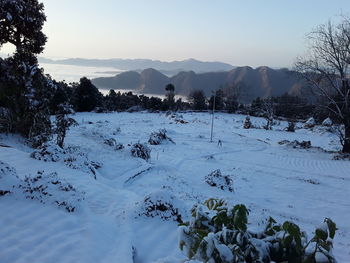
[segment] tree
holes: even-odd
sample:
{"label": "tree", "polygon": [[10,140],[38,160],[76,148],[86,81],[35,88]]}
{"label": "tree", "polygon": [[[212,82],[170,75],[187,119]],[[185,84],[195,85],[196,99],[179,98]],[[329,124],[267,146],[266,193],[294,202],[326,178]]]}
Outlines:
{"label": "tree", "polygon": [[[220,87],[220,89],[215,92],[215,110],[223,110],[225,109],[224,94],[222,87]],[[209,100],[209,109],[212,109],[213,107],[214,99],[214,95],[212,95]]]}
{"label": "tree", "polygon": [[46,18],[44,11],[44,6],[36,0],[0,0],[0,47],[7,43],[13,44],[16,50],[13,56],[6,59],[0,59],[0,105],[8,109],[10,122],[11,132],[18,132],[30,140],[34,147],[39,146],[51,137],[51,125],[48,105],[56,86],[49,76],[45,76],[42,69],[39,69],[37,61],[36,55],[42,52],[47,38],[42,32],[42,28]]}
{"label": "tree", "polygon": [[188,98],[188,99],[191,104],[193,110],[205,110],[207,107],[206,102],[206,98],[204,92],[201,90],[193,90],[190,94]]}
{"label": "tree", "polygon": [[246,92],[247,88],[243,81],[239,81],[238,83],[226,84],[224,88],[223,87],[224,104],[225,108],[228,112],[229,113],[233,113],[237,111],[239,106],[239,102],[242,98],[242,95]]}
{"label": "tree", "polygon": [[50,114],[54,115],[58,111],[61,104],[71,104],[71,100],[73,92],[72,88],[65,82],[64,81],[60,81],[60,82],[55,83],[57,88],[56,89],[51,100],[50,101],[50,106],[49,104],[50,110]]}
{"label": "tree", "polygon": [[57,141],[57,145],[62,148],[63,148],[64,142],[65,136],[66,138],[66,133],[70,126],[77,125],[77,123],[74,119],[69,117],[68,114],[74,113],[73,112],[72,106],[66,103],[58,105],[56,115],[56,127]]}
{"label": "tree", "polygon": [[164,102],[165,102],[167,110],[168,109],[173,110],[175,105],[175,86],[173,84],[169,83],[170,84],[167,84],[165,88],[166,92],[166,98]]}
{"label": "tree", "polygon": [[118,110],[117,109],[120,96],[120,93],[118,97],[117,93],[112,89],[108,92],[110,93],[105,97],[105,102],[107,110],[112,111]]}
{"label": "tree", "polygon": [[155,97],[151,97],[148,102],[147,107],[148,109],[155,110],[161,110],[162,108],[162,102],[161,98]]}
{"label": "tree", "polygon": [[350,153],[350,89],[349,76],[350,50],[350,18],[343,17],[338,24],[334,24],[330,21],[326,24],[318,26],[314,31],[309,34],[308,39],[311,44],[307,56],[298,59],[295,66],[297,70],[308,82],[315,95],[326,101],[326,105],[318,105],[325,107],[328,111],[336,116],[338,121],[345,127],[339,130],[340,140],[343,147],[342,150],[345,153]]}
{"label": "tree", "polygon": [[[279,96],[273,98],[274,102],[274,107],[275,115],[277,116],[281,116],[287,118],[295,119],[300,118],[304,119],[309,118],[313,115],[314,115],[314,107],[315,106],[310,103],[304,98],[298,96],[294,96],[290,95],[286,93]],[[328,117],[328,113],[326,117],[322,118],[322,117],[319,119],[323,120],[327,117]]]}
{"label": "tree", "polygon": [[42,31],[43,26],[46,19],[44,12],[44,8],[43,4],[38,2],[38,0],[0,0],[0,47],[6,43],[12,43],[16,48],[16,54],[39,54],[43,51],[47,38]]}
{"label": "tree", "polygon": [[80,79],[80,83],[75,85],[74,94],[74,107],[76,111],[81,112],[87,111],[91,111],[96,107],[98,106],[102,97],[102,96],[96,87],[92,84],[90,80],[85,77],[84,77]]}
{"label": "tree", "polygon": [[28,138],[33,147],[38,147],[40,146],[51,138],[52,134],[49,105],[54,93],[56,89],[55,83],[53,81],[50,77],[43,74],[42,70],[34,69],[32,73],[33,74],[32,78],[28,77],[27,80],[31,80],[31,83],[26,83],[24,97],[24,108],[23,106],[24,113],[18,120],[18,130]]}
{"label": "tree", "polygon": [[274,105],[273,100],[271,97],[263,100],[263,115],[267,122],[265,126],[263,127],[267,130],[271,130],[272,129],[274,114]]}

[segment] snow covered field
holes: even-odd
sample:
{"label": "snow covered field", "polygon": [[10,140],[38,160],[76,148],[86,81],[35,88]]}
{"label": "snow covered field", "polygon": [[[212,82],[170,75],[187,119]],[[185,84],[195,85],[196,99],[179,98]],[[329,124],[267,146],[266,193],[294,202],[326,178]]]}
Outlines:
{"label": "snow covered field", "polygon": [[[328,151],[339,150],[338,138],[322,127],[313,130],[299,129],[294,133],[284,132],[287,122],[281,122],[270,131],[259,129],[242,129],[245,116],[225,114],[217,114],[215,119],[214,142],[210,143],[211,116],[207,113],[179,113],[174,119],[162,113],[110,113],[106,114],[80,113],[74,116],[80,125],[69,130],[65,146],[80,146],[79,151],[86,153],[89,160],[101,164],[96,173],[96,181],[90,172],[80,167],[70,168],[63,162],[46,162],[31,158],[30,154],[33,150],[22,144],[18,137],[0,135],[0,160],[16,169],[18,177],[32,176],[42,169],[47,173],[57,172],[57,177],[70,184],[84,196],[84,200],[77,203],[75,211],[71,213],[56,205],[23,198],[19,195],[7,195],[0,197],[0,262],[8,263],[17,262],[92,262],[135,262],[139,263],[154,262],[182,262],[186,259],[178,247],[178,223],[172,218],[167,221],[146,208],[150,200],[165,200],[173,205],[184,220],[189,220],[191,206],[212,197],[224,198],[231,204],[244,203],[250,210],[249,224],[253,227],[261,223],[270,215],[281,223],[291,219],[310,234],[327,216],[337,223],[338,230],[335,239],[334,254],[339,262],[350,262],[350,161],[332,161],[334,154],[317,148],[297,149],[277,143],[283,140],[310,140],[312,145]],[[164,127],[174,143],[151,145],[151,157],[149,161],[130,156],[130,145],[138,142],[147,143],[150,134]],[[234,192],[210,186],[205,181],[205,176],[219,168],[223,174],[231,176]],[[112,138],[125,146],[118,150],[104,142]],[[266,122],[262,119],[252,118],[253,125],[261,126]],[[189,123],[177,123],[176,119],[183,120]],[[222,140],[222,146],[218,146],[217,141]],[[162,216],[172,217],[171,213]]]}

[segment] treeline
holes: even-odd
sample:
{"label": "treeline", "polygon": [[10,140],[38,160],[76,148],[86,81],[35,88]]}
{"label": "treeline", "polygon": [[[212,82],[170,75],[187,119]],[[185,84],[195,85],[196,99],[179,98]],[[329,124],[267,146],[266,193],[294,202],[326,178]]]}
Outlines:
{"label": "treeline", "polygon": [[265,98],[258,97],[249,104],[243,104],[239,102],[239,96],[230,94],[221,88],[207,98],[202,90],[193,90],[185,101],[180,98],[175,99],[175,91],[176,87],[172,84],[168,84],[164,89],[165,99],[153,96],[139,95],[129,92],[123,93],[119,91],[110,90],[108,94],[104,95],[93,85],[89,79],[84,77],[77,83],[54,82],[57,87],[52,97],[50,104],[50,114],[55,114],[59,105],[64,104],[69,104],[77,112],[92,111],[99,112],[122,111],[138,111],[142,110],[155,111],[166,111],[170,110],[175,111],[185,110],[202,111],[212,110],[213,108],[217,111],[246,114],[251,116],[264,117],[268,111],[276,117],[281,117],[289,119],[305,119],[312,116],[321,121],[329,116],[329,112],[320,110],[320,109],[306,100],[297,96],[293,96],[286,93],[280,96]]}
{"label": "treeline", "polygon": [[96,112],[125,111],[130,110],[128,111],[150,110],[150,111],[185,110],[190,109],[190,104],[184,101],[180,98],[176,100],[175,97],[175,88],[172,84],[168,84],[165,88],[165,98],[153,97],[142,95],[133,94],[132,92],[127,92],[123,93],[110,90],[108,94],[104,96],[91,82],[90,80],[83,76],[78,83],[72,83],[68,84],[64,82],[56,82],[57,89],[50,104],[50,111],[52,115],[56,112],[58,105],[66,103],[72,105],[72,108],[77,112],[95,111]]}
{"label": "treeline", "polygon": [[274,116],[296,119],[303,119],[315,115],[315,106],[308,103],[305,99],[287,94],[280,96],[263,99],[258,97],[250,104],[245,104],[239,103],[239,96],[229,95],[222,89],[217,90],[212,96],[206,97],[203,91],[199,90],[192,91],[185,102],[182,98],[175,99],[175,85],[169,84],[164,88],[165,96],[164,100],[158,97],[134,94],[131,92],[116,92],[112,90],[105,96],[92,84],[90,80],[84,77],[80,79],[80,83],[74,83],[68,84],[64,82],[56,82],[57,87],[50,105],[50,113],[54,115],[57,110],[58,105],[66,103],[71,105],[76,112],[93,111],[99,112],[120,111],[137,111],[141,110],[158,111],[166,111],[171,110],[175,111],[184,110],[204,111],[213,109],[224,112],[233,113],[237,112],[254,116],[263,116],[267,106],[273,107]]}

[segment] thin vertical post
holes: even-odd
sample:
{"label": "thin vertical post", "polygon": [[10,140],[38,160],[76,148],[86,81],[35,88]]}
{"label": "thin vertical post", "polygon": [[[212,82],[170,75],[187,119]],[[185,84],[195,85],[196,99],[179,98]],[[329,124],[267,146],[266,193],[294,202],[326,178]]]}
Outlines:
{"label": "thin vertical post", "polygon": [[214,119],[215,105],[216,95],[214,92],[213,102],[212,117],[211,132],[211,137],[210,142],[213,142],[213,131],[214,123]]}

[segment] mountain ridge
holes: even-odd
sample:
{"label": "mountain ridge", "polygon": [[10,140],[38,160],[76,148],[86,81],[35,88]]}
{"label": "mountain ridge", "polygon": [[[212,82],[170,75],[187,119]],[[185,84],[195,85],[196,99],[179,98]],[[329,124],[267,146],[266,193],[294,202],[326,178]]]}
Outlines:
{"label": "mountain ridge", "polygon": [[[194,90],[203,90],[208,97],[213,90],[217,90],[221,87],[227,90],[239,88],[241,102],[249,102],[257,97],[279,96],[285,93],[293,95],[302,95],[300,91],[305,84],[294,72],[286,69],[274,69],[264,66],[253,69],[247,66],[245,67],[237,67],[229,71],[215,72],[197,73],[193,71],[183,71],[171,77],[168,77],[155,69],[149,68],[142,71],[141,73],[130,71],[123,72],[113,77],[104,77],[92,79],[94,85],[101,89],[120,89],[131,90],[138,93],[164,95],[165,91],[164,88],[166,84],[171,83],[175,85],[175,92],[179,95],[188,96]],[[130,86],[126,83],[134,83]]]}

